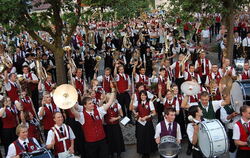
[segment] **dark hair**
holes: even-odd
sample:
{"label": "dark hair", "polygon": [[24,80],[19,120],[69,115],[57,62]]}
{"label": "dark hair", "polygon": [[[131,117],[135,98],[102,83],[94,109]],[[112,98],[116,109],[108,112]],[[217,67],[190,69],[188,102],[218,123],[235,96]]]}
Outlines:
{"label": "dark hair", "polygon": [[166,69],[164,68],[160,68],[160,73],[162,71],[166,71]]}
{"label": "dark hair", "polygon": [[170,107],[164,109],[164,113],[165,115],[169,115],[170,112],[174,112],[175,114],[176,110],[174,108]]}
{"label": "dark hair", "polygon": [[53,117],[54,119],[57,113],[58,115],[58,113],[63,114],[61,112],[57,111],[58,112],[54,112]]}
{"label": "dark hair", "polygon": [[200,95],[201,97],[205,97],[209,96],[209,93],[206,91],[202,91]]}
{"label": "dark hair", "polygon": [[86,105],[88,101],[91,101],[92,100],[91,97],[84,97],[82,100],[82,105]]}
{"label": "dark hair", "polygon": [[248,108],[250,108],[250,106],[246,105],[242,105],[244,106],[240,107],[240,114],[242,117],[242,113],[247,111]]}
{"label": "dark hair", "polygon": [[189,69],[192,65],[194,67],[196,65],[192,64],[189,64]]}
{"label": "dark hair", "polygon": [[194,119],[196,116],[196,114],[198,111],[199,106],[197,105],[193,105],[195,106],[191,106],[188,110],[189,115],[191,115]]}
{"label": "dark hair", "polygon": [[137,90],[140,86],[144,86],[145,85],[141,82],[138,82],[136,85]]}
{"label": "dark hair", "polygon": [[148,102],[148,98],[147,91],[143,90],[139,92],[140,101],[141,103],[141,96],[142,94],[146,95],[147,99],[146,99]]}

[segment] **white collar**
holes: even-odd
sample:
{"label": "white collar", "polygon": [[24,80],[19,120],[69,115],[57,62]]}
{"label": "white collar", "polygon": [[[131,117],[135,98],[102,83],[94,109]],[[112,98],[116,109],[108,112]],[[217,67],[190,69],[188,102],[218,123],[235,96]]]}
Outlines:
{"label": "white collar", "polygon": [[27,137],[25,140],[21,140],[19,137],[18,140],[19,142],[22,146],[24,142],[26,142],[28,146],[29,140]]}
{"label": "white collar", "polygon": [[165,124],[168,125],[170,124],[168,123],[171,123],[172,126],[173,122],[169,122],[168,122],[166,118],[164,118]]}
{"label": "white collar", "polygon": [[167,98],[167,102],[170,103],[168,102],[173,103],[174,97],[169,101]]}
{"label": "white collar", "polygon": [[246,123],[242,118],[241,116],[241,122],[242,124],[247,123],[248,125],[250,121],[249,119]]}

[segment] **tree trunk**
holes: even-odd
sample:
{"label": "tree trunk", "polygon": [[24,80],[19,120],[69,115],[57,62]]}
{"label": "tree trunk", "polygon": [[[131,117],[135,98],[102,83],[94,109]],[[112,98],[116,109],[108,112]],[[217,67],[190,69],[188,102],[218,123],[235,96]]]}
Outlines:
{"label": "tree trunk", "polygon": [[56,48],[56,52],[54,52],[55,59],[56,65],[56,71],[57,81],[57,85],[59,85],[63,84],[67,82],[65,69],[63,55],[64,57],[64,52],[62,48]]}
{"label": "tree trunk", "polygon": [[227,49],[227,53],[226,57],[230,59],[232,63],[233,59],[233,55],[234,41],[234,29],[233,31],[234,23],[234,16],[235,10],[233,5],[233,1],[229,0],[228,1],[227,0],[225,4],[224,2],[224,6],[227,11],[227,13],[225,15],[225,25],[227,28],[228,33],[227,34],[227,46],[226,44]]}

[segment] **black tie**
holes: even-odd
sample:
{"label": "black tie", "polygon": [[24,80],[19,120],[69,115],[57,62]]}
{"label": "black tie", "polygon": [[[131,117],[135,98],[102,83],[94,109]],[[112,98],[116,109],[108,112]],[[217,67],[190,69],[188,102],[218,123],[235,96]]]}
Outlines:
{"label": "black tie", "polygon": [[26,152],[28,152],[28,146],[26,142],[23,142],[24,147]]}
{"label": "black tie", "polygon": [[63,128],[61,126],[59,129],[61,133],[62,136],[64,136]]}
{"label": "black tie", "polygon": [[170,125],[168,127],[168,131],[171,132],[171,123],[167,124]]}
{"label": "black tie", "polygon": [[15,115],[15,113],[13,109],[13,108],[10,107],[10,110],[13,115]]}
{"label": "black tie", "polygon": [[52,114],[53,110],[52,112],[52,108],[49,104],[49,109],[51,112]]}
{"label": "black tie", "polygon": [[142,103],[142,107],[145,107],[145,105],[146,104]]}
{"label": "black tie", "polygon": [[93,120],[95,120],[95,119],[92,113],[90,115]]}
{"label": "black tie", "polygon": [[202,73],[204,73],[204,62],[202,58]]}

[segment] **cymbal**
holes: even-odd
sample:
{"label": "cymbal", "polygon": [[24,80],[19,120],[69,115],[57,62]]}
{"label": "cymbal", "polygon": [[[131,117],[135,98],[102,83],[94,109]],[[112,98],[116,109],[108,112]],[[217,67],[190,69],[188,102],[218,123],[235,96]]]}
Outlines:
{"label": "cymbal", "polygon": [[75,105],[78,99],[78,95],[77,91],[74,86],[73,86],[69,84],[63,84],[61,85],[55,89],[55,90],[53,94],[53,98],[54,102],[57,106],[58,107],[62,109],[69,109]]}
{"label": "cymbal", "polygon": [[182,92],[187,95],[195,95],[199,93],[200,91],[200,85],[198,83],[191,81],[187,81],[183,83],[182,82],[181,88]]}

